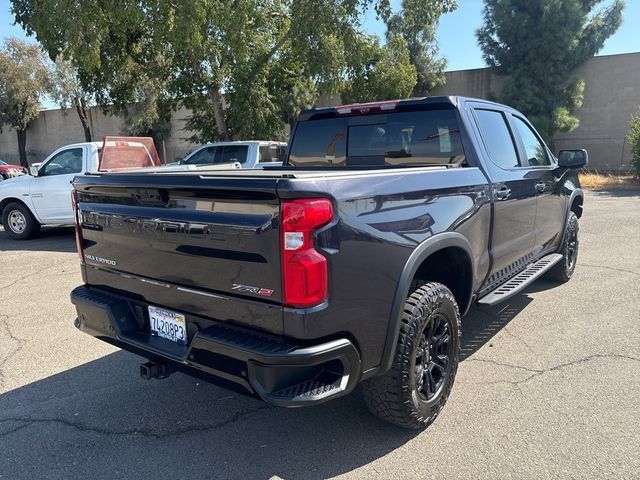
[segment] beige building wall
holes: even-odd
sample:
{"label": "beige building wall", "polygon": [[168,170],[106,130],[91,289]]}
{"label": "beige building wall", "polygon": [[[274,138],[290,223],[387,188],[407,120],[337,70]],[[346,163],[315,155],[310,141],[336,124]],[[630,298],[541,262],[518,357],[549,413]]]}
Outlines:
{"label": "beige building wall", "polygon": [[[84,142],[84,134],[82,126],[74,109],[65,110],[53,109],[41,111],[38,118],[32,123],[27,133],[27,155],[30,163],[39,162],[43,160],[51,153],[58,148],[73,143]],[[185,121],[189,114],[187,110],[182,108],[173,113],[170,135],[165,144],[166,155],[169,162],[182,157],[198,146],[186,140],[190,136],[189,132],[183,130]],[[121,135],[123,124],[123,118],[103,113],[100,108],[95,107],[90,110],[90,118],[93,139],[100,142],[107,135]],[[0,159],[13,163],[19,163],[17,136],[15,130],[5,126],[0,133]]]}
{"label": "beige building wall", "polygon": [[446,79],[446,84],[436,88],[431,93],[431,95],[438,96],[451,96],[456,95],[476,98],[487,99],[491,92],[499,92],[501,84],[501,79],[495,75],[492,74],[489,68],[481,68],[477,69],[450,71],[445,73]]}
{"label": "beige building wall", "polygon": [[[574,73],[575,77],[585,80],[584,104],[578,112],[581,126],[570,132],[558,134],[554,142],[555,151],[565,148],[586,148],[589,153],[590,165],[591,169],[625,171],[630,169],[631,148],[626,139],[630,115],[640,107],[640,52],[627,54],[600,56],[592,58]],[[432,95],[460,95],[486,99],[490,92],[500,92],[500,79],[490,73],[489,68],[446,72],[447,84],[432,91]]]}

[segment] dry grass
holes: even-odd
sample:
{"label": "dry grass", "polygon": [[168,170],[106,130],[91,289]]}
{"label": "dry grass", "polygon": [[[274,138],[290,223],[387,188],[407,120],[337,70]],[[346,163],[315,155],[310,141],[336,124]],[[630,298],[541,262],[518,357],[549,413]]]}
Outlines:
{"label": "dry grass", "polygon": [[579,175],[580,183],[582,187],[592,189],[619,188],[640,188],[640,182],[631,175],[622,175],[611,173],[601,173],[594,171],[590,172],[581,172]]}

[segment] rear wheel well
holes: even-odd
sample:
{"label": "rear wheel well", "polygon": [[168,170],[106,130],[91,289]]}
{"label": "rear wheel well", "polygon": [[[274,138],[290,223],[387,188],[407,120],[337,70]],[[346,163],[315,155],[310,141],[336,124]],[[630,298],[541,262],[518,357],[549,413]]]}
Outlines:
{"label": "rear wheel well", "polygon": [[[17,203],[23,205],[33,216],[33,212],[31,212],[31,210],[24,202],[19,199],[15,198],[7,198],[1,201],[0,202],[0,224],[2,221],[2,217],[4,208],[11,203]],[[35,219],[35,214],[34,217]]]}
{"label": "rear wheel well", "polygon": [[582,215],[583,211],[582,204],[583,206],[583,197],[579,195],[577,195],[573,200],[569,211],[573,211],[579,219]]}
{"label": "rear wheel well", "polygon": [[421,263],[413,277],[410,289],[415,290],[418,286],[427,282],[437,282],[446,286],[452,293],[456,300],[460,309],[460,313],[463,314],[468,306],[472,293],[472,270],[471,261],[468,254],[464,249],[457,247],[446,247],[431,254]]}

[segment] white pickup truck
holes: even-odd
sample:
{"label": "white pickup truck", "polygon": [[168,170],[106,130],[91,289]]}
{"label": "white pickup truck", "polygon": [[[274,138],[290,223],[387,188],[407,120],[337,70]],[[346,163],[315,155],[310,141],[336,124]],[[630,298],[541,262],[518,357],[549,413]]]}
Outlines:
{"label": "white pickup truck", "polygon": [[[98,172],[103,142],[88,142],[64,146],[55,151],[41,163],[31,166],[29,174],[0,182],[0,219],[9,238],[20,240],[28,239],[37,234],[42,225],[60,226],[74,224],[73,211],[71,202],[72,180],[77,174]],[[146,167],[145,171],[152,173],[160,169],[182,170],[205,169],[227,169],[240,168],[240,163],[202,167],[183,165],[156,167]],[[108,142],[106,149],[112,143],[118,148],[122,146],[124,142]],[[129,146],[144,148],[138,143],[129,141]]]}
{"label": "white pickup truck", "polygon": [[261,168],[265,166],[276,166],[281,165],[287,144],[285,142],[269,141],[255,141],[240,141],[208,143],[197,149],[178,162],[171,165],[212,165],[223,164],[231,162],[238,162],[243,169],[250,168]]}
{"label": "white pickup truck", "polygon": [[26,239],[36,234],[42,225],[64,225],[73,223],[73,212],[71,204],[71,182],[76,175],[85,172],[97,172],[99,153],[103,143],[97,142],[74,144],[59,148],[36,167],[31,167],[31,174],[10,179],[0,183],[0,210],[2,223],[8,236],[14,239]]}

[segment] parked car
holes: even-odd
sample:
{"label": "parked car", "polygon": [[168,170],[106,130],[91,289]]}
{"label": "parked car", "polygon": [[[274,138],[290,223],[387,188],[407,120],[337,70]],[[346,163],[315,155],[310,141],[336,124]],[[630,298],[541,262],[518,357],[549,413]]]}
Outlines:
{"label": "parked car", "polygon": [[186,173],[121,173],[77,176],[75,180],[77,235],[84,284],[70,294],[77,311],[76,328],[150,360],[141,366],[142,378],[164,378],[175,370],[231,380],[269,404],[288,407],[312,405],[343,396],[362,383],[365,401],[374,414],[401,427],[424,428],[439,415],[452,389],[460,356],[460,319],[472,304],[493,305],[510,298],[545,273],[549,279],[564,283],[573,276],[578,252],[578,221],[584,206],[577,170],[588,162],[585,150],[561,152],[558,161],[522,113],[501,104],[461,97],[433,97],[309,110],[301,114],[292,134],[284,166],[267,172],[258,170],[214,172],[208,175]]}
{"label": "parked car", "polygon": [[6,162],[0,160],[0,181],[24,175],[26,174],[26,169],[19,165],[13,165]]}
{"label": "parked car", "polygon": [[209,165],[222,164],[232,162],[238,162],[242,168],[257,168],[281,166],[283,157],[287,144],[284,142],[262,141],[237,141],[235,142],[225,142],[209,143],[195,150],[183,159],[176,163],[182,165]]}

